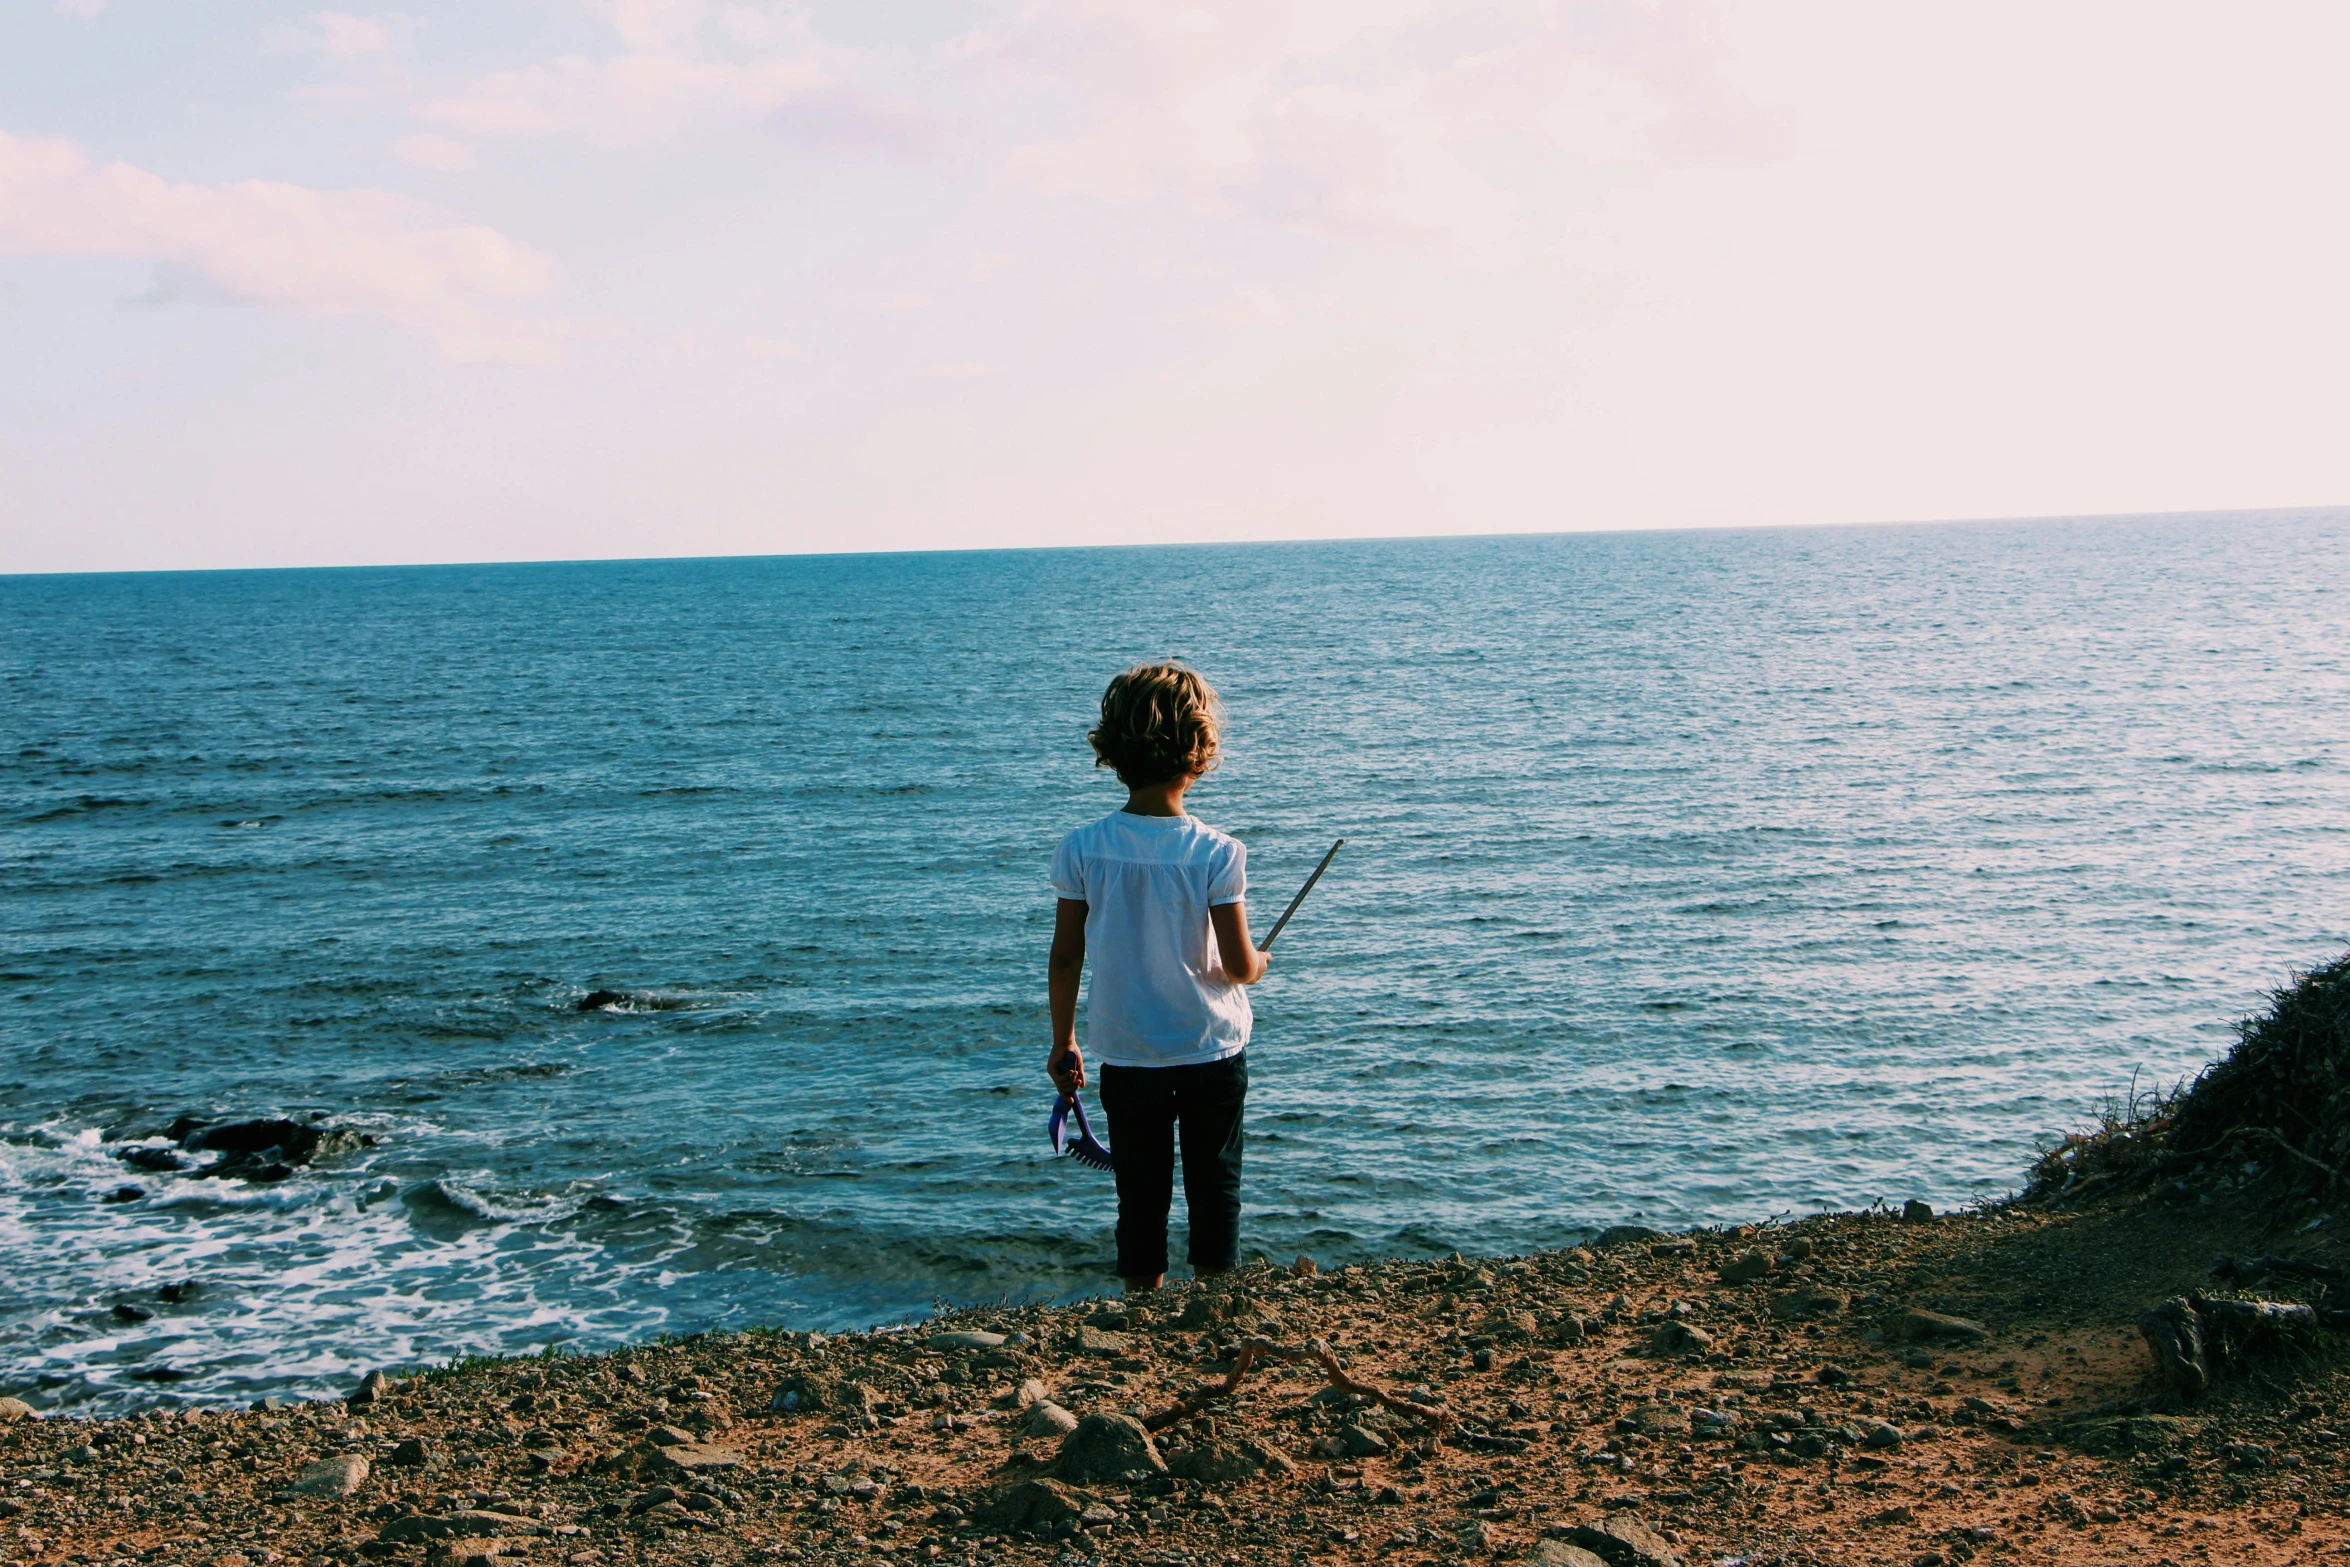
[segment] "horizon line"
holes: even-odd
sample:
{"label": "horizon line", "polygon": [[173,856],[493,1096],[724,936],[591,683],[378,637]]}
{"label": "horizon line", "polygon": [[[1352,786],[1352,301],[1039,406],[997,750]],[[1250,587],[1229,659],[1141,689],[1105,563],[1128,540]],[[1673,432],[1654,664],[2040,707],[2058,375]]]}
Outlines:
{"label": "horizon line", "polygon": [[426,571],[474,567],[555,566],[785,560],[850,560],[866,558],[1126,550],[1172,550],[1582,537],[1990,526],[2034,523],[2147,522],[2194,518],[2230,519],[2350,513],[2350,501],[2294,505],[2185,509],[2144,512],[2099,512],[1790,523],[1718,523],[1648,527],[1505,529],[1486,532],[1405,533],[1205,540],[904,547],[854,550],[816,549],[689,555],[591,555],[241,566],[200,566],[0,571],[0,582],[67,577],[103,577],[357,571]]}

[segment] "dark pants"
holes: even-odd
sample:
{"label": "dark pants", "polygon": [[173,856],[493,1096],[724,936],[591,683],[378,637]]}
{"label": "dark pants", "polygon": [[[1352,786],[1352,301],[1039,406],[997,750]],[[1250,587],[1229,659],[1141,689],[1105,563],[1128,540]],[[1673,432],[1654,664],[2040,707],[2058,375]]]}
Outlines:
{"label": "dark pants", "polygon": [[1159,1068],[1104,1065],[1100,1070],[1100,1097],[1108,1122],[1118,1196],[1117,1273],[1123,1278],[1147,1278],[1166,1272],[1176,1143],[1179,1133],[1190,1236],[1188,1258],[1197,1274],[1228,1268],[1236,1262],[1244,1138],[1242,1115],[1248,1080],[1244,1053],[1209,1063]]}

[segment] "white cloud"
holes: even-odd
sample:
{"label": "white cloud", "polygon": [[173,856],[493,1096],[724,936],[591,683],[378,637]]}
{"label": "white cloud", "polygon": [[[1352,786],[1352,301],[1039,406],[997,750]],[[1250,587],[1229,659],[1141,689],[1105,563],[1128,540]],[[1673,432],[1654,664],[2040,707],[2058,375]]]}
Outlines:
{"label": "white cloud", "polygon": [[968,277],[974,282],[988,282],[1014,265],[1016,258],[1012,253],[1000,251],[974,251],[970,257]]}
{"label": "white cloud", "polygon": [[674,134],[692,120],[710,118],[756,121],[776,112],[797,95],[827,85],[823,71],[793,59],[741,65],[652,55],[625,55],[597,60],[578,55],[478,78],[460,95],[428,101],[417,110],[421,119],[443,128],[479,136],[572,134],[613,145],[643,142]]}
{"label": "white cloud", "polygon": [[431,133],[419,133],[395,139],[390,148],[396,160],[411,166],[442,172],[467,172],[476,166],[475,150],[465,143]]}
{"label": "white cloud", "polygon": [[[487,227],[461,225],[429,207],[393,193],[367,190],[323,191],[270,180],[215,185],[175,184],[127,164],[96,165],[70,140],[15,138],[0,132],[0,255],[99,256],[145,260],[219,295],[321,316],[365,316],[433,329],[453,358],[499,357],[521,352],[519,330],[483,312],[489,302],[514,300],[544,291],[550,271],[545,257]],[[158,297],[188,297],[190,287],[160,289]]]}
{"label": "white cloud", "polygon": [[263,33],[266,48],[279,53],[315,53],[338,59],[355,59],[388,53],[404,45],[411,26],[407,18],[394,16],[372,17],[332,11],[319,11],[299,23],[275,26]]}
{"label": "white cloud", "polygon": [[873,95],[841,81],[841,58],[793,19],[763,8],[735,5],[718,17],[719,30],[738,52],[748,49],[756,58],[710,58],[701,45],[711,19],[703,0],[600,0],[597,8],[614,27],[625,50],[605,58],[576,54],[478,77],[458,93],[425,101],[415,111],[428,123],[475,136],[574,135],[606,145],[639,144],[674,135],[697,123],[759,124],[793,139],[914,154],[931,151],[941,140],[938,125],[921,109]]}
{"label": "white cloud", "polygon": [[1285,326],[1291,318],[1290,312],[1274,291],[1261,287],[1241,287],[1197,312],[1198,318],[1211,324],[1239,327]]}
{"label": "white cloud", "polygon": [[744,338],[742,346],[745,355],[757,359],[781,359],[798,357],[802,351],[799,344],[791,340],[753,335]]}
{"label": "white cloud", "polygon": [[1258,215],[1351,237],[1435,236],[1490,245],[1519,228],[1524,170],[1565,161],[1599,165],[1647,162],[1691,150],[1720,117],[1695,31],[1708,8],[1697,4],[1671,12],[1619,0],[1569,10],[1527,0],[1444,7],[1418,0],[1039,0],[1018,24],[970,39],[971,52],[1040,72],[1068,89],[1084,121],[1076,135],[1030,142],[1012,155],[1012,171],[1042,189],[1137,201],[1164,190],[1213,215]]}
{"label": "white cloud", "polygon": [[109,0],[56,0],[55,9],[59,15],[79,21],[92,21],[105,12]]}
{"label": "white cloud", "polygon": [[924,367],[920,372],[926,379],[959,380],[980,378],[994,373],[998,367],[983,361],[964,360],[933,363]]}

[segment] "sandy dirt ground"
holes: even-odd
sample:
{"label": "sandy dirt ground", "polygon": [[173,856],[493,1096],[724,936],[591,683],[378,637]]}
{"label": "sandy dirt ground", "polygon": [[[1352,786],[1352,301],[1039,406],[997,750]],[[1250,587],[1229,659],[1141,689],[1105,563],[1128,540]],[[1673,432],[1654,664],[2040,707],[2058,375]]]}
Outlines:
{"label": "sandy dirt ground", "polygon": [[[2136,1322],[2159,1299],[2216,1285],[2215,1256],[2269,1254],[2340,1264],[2335,1224],[2226,1197],[2063,1214],[2014,1208],[1924,1220],[1869,1213],[1682,1236],[1621,1235],[1589,1248],[1530,1257],[1245,1270],[1205,1285],[1067,1307],[964,1311],[904,1329],[823,1339],[783,1333],[709,1336],[599,1357],[549,1357],[394,1376],[372,1399],[221,1412],[168,1406],[112,1420],[17,1417],[0,1426],[0,1561],[51,1563],[409,1563],[469,1567],[742,1562],[1447,1563],[1516,1559],[1558,1567],[1803,1563],[1935,1567],[1967,1563],[2267,1564],[2350,1556],[2342,1359],[2327,1334],[2240,1346],[2193,1405],[2166,1394]],[[1236,1390],[1221,1392],[1240,1346],[1319,1341],[1369,1394],[1333,1385],[1316,1362],[1257,1358]]]}

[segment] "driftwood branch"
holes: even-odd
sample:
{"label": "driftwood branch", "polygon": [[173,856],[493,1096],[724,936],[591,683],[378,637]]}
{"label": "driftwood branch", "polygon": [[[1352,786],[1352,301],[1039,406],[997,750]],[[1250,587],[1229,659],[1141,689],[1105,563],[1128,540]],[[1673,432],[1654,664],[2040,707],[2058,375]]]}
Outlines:
{"label": "driftwood branch", "polygon": [[1217,1400],[1235,1395],[1259,1358],[1318,1365],[1330,1386],[1371,1400],[1398,1415],[1420,1422],[1441,1432],[1450,1428],[1454,1418],[1444,1410],[1390,1393],[1348,1374],[1327,1342],[1318,1337],[1301,1346],[1286,1346],[1261,1338],[1251,1338],[1240,1344],[1231,1369],[1220,1382],[1205,1382],[1177,1398],[1173,1405],[1144,1417],[1143,1425],[1151,1431],[1164,1430]]}
{"label": "driftwood branch", "polygon": [[2350,1181],[2342,1171],[2294,1146],[2289,1140],[2273,1129],[2259,1126],[2240,1128],[2244,1132],[2262,1137],[2274,1143],[2288,1154],[2326,1174],[2332,1184],[2343,1184]]}

